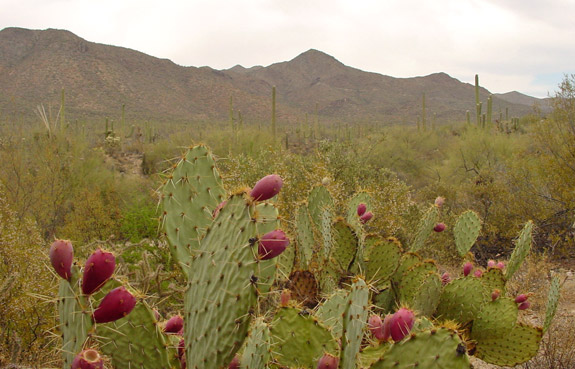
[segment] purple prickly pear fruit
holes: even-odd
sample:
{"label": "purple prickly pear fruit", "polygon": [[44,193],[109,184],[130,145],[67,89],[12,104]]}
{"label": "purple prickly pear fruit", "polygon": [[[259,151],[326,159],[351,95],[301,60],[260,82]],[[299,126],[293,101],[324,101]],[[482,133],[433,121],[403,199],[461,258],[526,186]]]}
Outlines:
{"label": "purple prickly pear fruit", "polygon": [[468,276],[471,272],[473,269],[473,264],[470,262],[468,262],[464,264],[463,271],[464,276]]}
{"label": "purple prickly pear fruit", "polygon": [[493,260],[489,260],[487,264],[488,268],[491,268],[496,267],[496,262]]}
{"label": "purple prickly pear fruit", "polygon": [[372,219],[373,215],[373,213],[371,212],[365,212],[360,218],[361,223],[364,224],[368,222],[368,221]]}
{"label": "purple prickly pear fruit", "polygon": [[492,293],[491,295],[492,301],[494,301],[498,298],[499,298],[501,291],[499,289],[495,289]]}
{"label": "purple prickly pear fruit", "polygon": [[280,296],[280,304],[283,308],[284,307],[288,306],[288,304],[291,298],[291,291],[288,289],[283,289]]}
{"label": "purple prickly pear fruit", "polygon": [[413,326],[415,318],[414,313],[410,310],[405,308],[401,308],[395,313],[391,319],[390,324],[390,330],[391,338],[396,342],[401,341],[404,337],[408,335]]}
{"label": "purple prickly pear fruit", "polygon": [[78,354],[74,359],[71,366],[71,369],[102,369],[104,368],[103,364],[103,360],[98,351],[91,349],[85,349]]}
{"label": "purple prickly pear fruit", "polygon": [[227,201],[222,201],[221,203],[217,205],[217,206],[214,210],[212,214],[214,219],[217,216],[222,208],[227,204]]}
{"label": "purple prickly pear fruit", "polygon": [[283,182],[280,176],[276,174],[272,174],[264,177],[258,181],[251,191],[250,195],[257,201],[264,201],[269,199],[275,196],[279,193],[282,186]]}
{"label": "purple prickly pear fruit", "polygon": [[391,337],[391,333],[390,329],[392,320],[393,320],[394,314],[390,314],[386,315],[383,321],[383,336],[382,341],[386,341]]}
{"label": "purple prickly pear fruit", "polygon": [[50,260],[55,270],[63,279],[70,280],[71,274],[71,268],[73,261],[73,248],[71,242],[67,240],[57,240],[51,244],[49,254]]}
{"label": "purple prickly pear fruit", "polygon": [[362,203],[360,203],[357,207],[357,215],[361,217],[365,213],[367,209],[366,204]]}
{"label": "purple prickly pear fruit", "polygon": [[231,369],[240,369],[240,359],[239,355],[236,354],[232,360],[229,364],[228,368]]}
{"label": "purple prickly pear fruit", "polygon": [[87,260],[84,269],[82,284],[82,292],[87,295],[89,295],[95,292],[104,285],[104,284],[113,274],[115,267],[115,257],[112,253],[97,249]]}
{"label": "purple prickly pear fruit", "polygon": [[123,285],[110,291],[102,300],[100,304],[93,314],[93,320],[97,323],[105,323],[117,320],[124,317],[130,313],[136,304],[136,299]]}
{"label": "purple prickly pear fruit", "polygon": [[153,309],[153,311],[156,321],[159,321],[161,318],[161,316],[158,310],[157,309]]}
{"label": "purple prickly pear fruit", "polygon": [[317,369],[337,369],[339,364],[339,357],[334,356],[328,353],[325,353],[319,360],[318,362]]}
{"label": "purple prickly pear fruit", "polygon": [[480,278],[482,276],[483,272],[482,270],[478,269],[477,268],[474,272],[474,276],[478,278]]}
{"label": "purple prickly pear fruit", "polygon": [[501,269],[501,270],[505,268],[505,264],[502,262],[498,262],[496,265],[497,268]]}
{"label": "purple prickly pear fruit", "polygon": [[177,334],[182,330],[184,322],[182,317],[179,315],[175,315],[170,318],[166,323],[165,327],[164,328],[164,332],[168,334]]}
{"label": "purple prickly pear fruit", "polygon": [[440,233],[438,232],[442,232],[444,231],[446,227],[444,223],[439,223],[435,225],[434,230],[434,231]]}
{"label": "purple prickly pear fruit", "polygon": [[383,332],[383,322],[380,316],[375,314],[371,316],[370,317],[368,321],[368,326],[370,331],[373,335],[374,337],[380,341],[382,341],[384,337]]}
{"label": "purple prickly pear fruit", "polygon": [[525,301],[521,303],[520,303],[518,307],[519,310],[525,310],[529,308],[530,307],[530,303],[529,301]]}
{"label": "purple prickly pear fruit", "polygon": [[514,301],[519,304],[525,302],[528,298],[529,296],[526,294],[521,294],[517,296]]}
{"label": "purple prickly pear fruit", "polygon": [[277,229],[262,236],[259,242],[258,251],[261,260],[267,260],[275,257],[281,254],[288,246],[290,241],[282,230]]}
{"label": "purple prickly pear fruit", "polygon": [[435,206],[438,206],[436,207],[441,208],[443,206],[445,199],[442,197],[440,196],[436,198],[434,202]]}
{"label": "purple prickly pear fruit", "polygon": [[451,280],[451,278],[448,272],[444,272],[441,277],[442,283],[444,285],[448,284]]}

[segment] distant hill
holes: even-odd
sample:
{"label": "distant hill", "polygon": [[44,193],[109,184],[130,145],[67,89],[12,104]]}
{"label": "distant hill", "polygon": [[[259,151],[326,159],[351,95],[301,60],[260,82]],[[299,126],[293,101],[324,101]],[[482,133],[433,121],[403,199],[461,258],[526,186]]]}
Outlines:
{"label": "distant hill", "polygon": [[[38,104],[59,106],[62,88],[66,91],[67,115],[80,119],[118,115],[122,104],[126,105],[127,117],[163,121],[228,120],[230,100],[233,96],[234,110],[241,110],[244,120],[265,121],[271,119],[271,86],[277,86],[278,118],[290,122],[301,121],[306,114],[318,114],[327,119],[355,123],[374,120],[386,123],[414,123],[421,112],[422,96],[425,92],[428,120],[435,114],[438,122],[464,120],[466,110],[474,111],[474,88],[442,72],[423,77],[397,78],[363,71],[344,65],[333,57],[317,50],[309,50],[291,60],[270,65],[245,68],[239,65],[227,70],[217,70],[207,67],[182,67],[169,60],[156,58],[131,49],[89,42],[65,30],[31,30],[19,28],[6,28],[0,31],[0,110],[6,114],[30,115]],[[542,100],[526,96],[519,98],[510,94],[494,95],[494,112],[508,108],[513,116],[529,113],[533,104]],[[490,92],[481,88],[481,99],[485,102]]]}

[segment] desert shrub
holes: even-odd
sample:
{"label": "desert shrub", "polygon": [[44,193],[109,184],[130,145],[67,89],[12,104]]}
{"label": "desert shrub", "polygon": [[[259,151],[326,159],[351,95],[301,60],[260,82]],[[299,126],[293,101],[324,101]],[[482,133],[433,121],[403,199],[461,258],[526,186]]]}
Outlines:
{"label": "desert shrub", "polygon": [[53,353],[45,348],[50,347],[50,340],[46,333],[48,329],[54,326],[55,322],[51,305],[45,301],[53,284],[54,279],[46,265],[47,255],[47,249],[41,236],[40,231],[33,221],[26,218],[20,221],[18,215],[8,206],[4,187],[0,185],[0,366],[10,363],[48,363]]}

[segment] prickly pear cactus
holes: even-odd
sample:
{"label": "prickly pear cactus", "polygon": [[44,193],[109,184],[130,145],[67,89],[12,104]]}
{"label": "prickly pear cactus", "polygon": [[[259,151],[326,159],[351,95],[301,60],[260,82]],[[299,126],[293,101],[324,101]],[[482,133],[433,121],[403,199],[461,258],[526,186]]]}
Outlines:
{"label": "prickly pear cactus", "polygon": [[342,347],[340,362],[340,369],[355,369],[363,337],[363,331],[366,324],[369,310],[368,302],[369,294],[368,287],[363,279],[357,278],[353,283],[347,301],[347,306],[343,316],[343,324]]}
{"label": "prickly pear cactus", "polygon": [[468,210],[459,216],[454,227],[454,236],[457,250],[461,257],[468,253],[475,242],[479,234],[481,227],[481,222],[479,216],[474,211]]}
{"label": "prickly pear cactus", "polygon": [[435,225],[436,225],[439,213],[437,206],[433,205],[426,211],[419,223],[416,233],[411,245],[410,250],[411,252],[415,252],[422,248],[425,242],[428,238],[432,232]]}
{"label": "prickly pear cactus", "polygon": [[548,330],[555,315],[557,308],[559,300],[560,294],[560,279],[555,275],[552,279],[551,285],[549,291],[546,312],[545,320],[543,326],[543,331],[544,333]]}
{"label": "prickly pear cactus", "polygon": [[71,367],[73,360],[77,353],[81,351],[84,344],[93,325],[90,313],[89,304],[87,297],[81,294],[79,277],[80,273],[78,266],[73,266],[71,270],[71,277],[69,281],[63,279],[60,281],[58,303],[58,307],[60,323],[60,330],[62,335],[63,341],[62,351],[65,369]]}
{"label": "prickly pear cactus", "polygon": [[505,276],[508,281],[519,268],[523,262],[525,258],[529,252],[531,245],[532,237],[533,221],[528,221],[520,233],[518,238],[516,242],[516,246],[513,251],[509,261],[507,265]]}
{"label": "prickly pear cactus", "polygon": [[258,257],[257,245],[258,225],[255,202],[245,193],[239,193],[229,198],[202,240],[200,250],[190,264],[194,273],[189,273],[189,280],[185,297],[185,336],[187,365],[191,368],[217,369],[229,363],[246,338],[251,317],[250,312],[257,303]]}
{"label": "prickly pear cactus", "polygon": [[264,368],[269,359],[270,353],[270,336],[269,327],[263,317],[257,317],[254,321],[250,330],[243,353],[240,360],[241,366],[244,369],[257,369]]}
{"label": "prickly pear cactus", "polygon": [[164,211],[161,221],[170,245],[170,249],[174,258],[187,273],[191,258],[201,253],[200,242],[204,232],[213,220],[213,211],[224,199],[225,192],[223,187],[221,178],[215,166],[215,161],[207,148],[200,145],[189,149],[183,157],[176,165],[161,189],[161,201]]}

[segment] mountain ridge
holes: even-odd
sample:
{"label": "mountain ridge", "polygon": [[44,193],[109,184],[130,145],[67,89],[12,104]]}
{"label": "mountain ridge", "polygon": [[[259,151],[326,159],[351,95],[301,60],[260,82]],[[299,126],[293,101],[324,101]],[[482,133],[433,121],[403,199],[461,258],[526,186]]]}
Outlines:
{"label": "mountain ridge", "polygon": [[[474,89],[472,85],[463,83],[443,72],[418,77],[398,78],[346,66],[334,57],[316,49],[307,50],[288,61],[279,62],[266,66],[253,66],[248,68],[238,65],[228,69],[218,70],[208,67],[181,66],[168,59],[157,58],[132,49],[90,42],[66,30],[32,30],[12,27],[0,30],[0,109],[11,114],[28,114],[39,104],[59,105],[61,90],[65,89],[67,111],[80,119],[85,119],[115,115],[124,103],[128,117],[140,119],[169,120],[229,120],[230,97],[232,97],[235,111],[241,111],[244,119],[256,121],[268,121],[271,113],[271,88],[276,85],[278,100],[278,118],[290,122],[301,120],[307,114],[318,114],[330,120],[347,122],[378,121],[385,123],[407,123],[414,124],[421,112],[422,97],[425,92],[428,118],[435,117],[439,121],[465,120],[465,110],[474,111]],[[493,94],[494,113],[507,107],[514,116],[529,113],[532,109],[524,102],[542,102],[543,100],[516,99],[504,94]],[[481,100],[485,102],[490,92],[481,88]]]}

